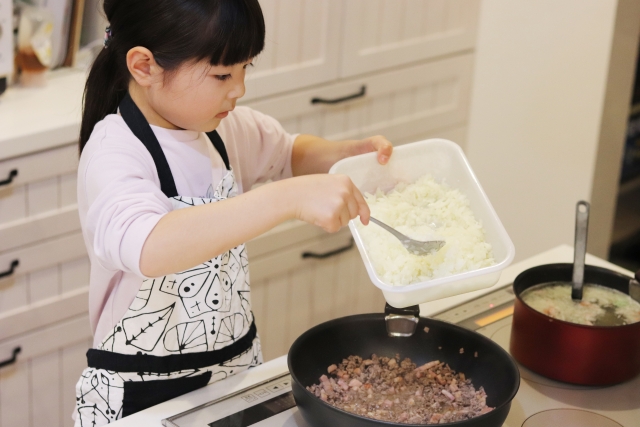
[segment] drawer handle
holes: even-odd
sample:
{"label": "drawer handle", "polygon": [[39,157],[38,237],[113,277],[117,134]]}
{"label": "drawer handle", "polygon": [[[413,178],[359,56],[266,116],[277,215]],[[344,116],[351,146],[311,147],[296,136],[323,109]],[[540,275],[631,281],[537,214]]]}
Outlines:
{"label": "drawer handle", "polygon": [[10,365],[16,362],[17,360],[17,356],[21,351],[21,347],[17,347],[13,349],[11,358],[7,359],[3,361],[0,361],[0,368]]}
{"label": "drawer handle", "polygon": [[19,259],[18,261],[17,259],[12,261],[9,269],[5,271],[0,273],[0,278],[3,278],[12,275],[17,267],[19,266]]}
{"label": "drawer handle", "polygon": [[0,186],[8,185],[12,183],[13,179],[18,175],[18,170],[16,169],[14,169],[10,171],[8,176],[7,179],[0,181]]}
{"label": "drawer handle", "polygon": [[325,259],[339,254],[347,251],[353,248],[354,244],[354,240],[350,239],[349,245],[344,246],[328,252],[323,253],[307,252],[302,252],[302,258],[304,259],[308,258],[321,259]]}
{"label": "drawer handle", "polygon": [[311,104],[336,104],[362,97],[366,96],[366,85],[362,85],[359,92],[339,98],[331,99],[327,99],[319,98],[315,97],[311,99]]}

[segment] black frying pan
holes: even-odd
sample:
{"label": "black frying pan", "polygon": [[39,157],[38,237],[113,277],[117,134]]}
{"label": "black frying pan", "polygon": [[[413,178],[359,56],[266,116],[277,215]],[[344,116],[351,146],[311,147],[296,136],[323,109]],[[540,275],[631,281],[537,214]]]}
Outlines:
{"label": "black frying pan", "polygon": [[[493,411],[469,420],[444,424],[449,426],[472,427],[500,427],[508,415],[511,403],[519,387],[520,378],[517,366],[509,354],[497,344],[480,334],[449,323],[432,319],[420,318],[415,334],[409,337],[388,337],[383,313],[348,316],[323,323],[305,332],[293,344],[288,355],[288,365],[293,381],[293,394],[299,409],[305,420],[313,427],[411,426],[415,425],[385,422],[359,416],[333,407],[314,396],[306,387],[318,382],[321,375],[326,374],[328,366],[339,363],[351,354],[369,358],[372,353],[389,357],[399,353],[402,358],[409,357],[417,366],[436,359],[449,364],[452,369],[462,372],[471,379],[475,387],[483,386],[487,394],[487,406],[496,407]],[[429,327],[429,333],[424,332],[425,326]],[[460,354],[460,348],[464,348],[464,353]],[[474,357],[476,351],[479,357]]]}

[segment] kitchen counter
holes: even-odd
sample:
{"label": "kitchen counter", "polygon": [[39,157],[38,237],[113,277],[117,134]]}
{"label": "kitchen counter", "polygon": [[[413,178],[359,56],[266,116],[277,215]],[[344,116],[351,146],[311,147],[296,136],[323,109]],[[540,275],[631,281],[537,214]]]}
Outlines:
{"label": "kitchen counter", "polygon": [[78,140],[82,110],[82,99],[86,74],[83,70],[69,69],[60,69],[48,73],[46,86],[29,88],[17,86],[10,87],[0,98],[0,160],[6,159],[71,143]]}
{"label": "kitchen counter", "polygon": [[[286,354],[260,366],[163,403],[110,424],[116,427],[161,426],[161,420],[230,393],[241,390],[256,383],[270,378],[286,371]],[[560,262],[573,262],[573,248],[567,245],[562,245],[512,265],[504,270],[498,283],[490,288],[427,303],[421,305],[421,316],[431,316],[455,306],[493,291],[511,283],[519,273],[526,269],[537,265]],[[587,263],[608,268],[628,275],[632,273],[599,258],[587,254]]]}

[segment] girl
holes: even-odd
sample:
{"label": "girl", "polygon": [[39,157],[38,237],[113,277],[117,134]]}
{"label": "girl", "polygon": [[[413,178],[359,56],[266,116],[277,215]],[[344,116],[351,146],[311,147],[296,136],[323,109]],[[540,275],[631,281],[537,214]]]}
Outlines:
{"label": "girl", "polygon": [[[358,215],[367,224],[369,211],[363,197],[347,177],[323,174],[340,158],[377,150],[380,163],[387,163],[393,146],[383,137],[337,143],[308,135],[289,135],[276,120],[245,107],[234,107],[244,92],[245,69],[263,48],[265,28],[258,0],[105,0],[104,9],[110,24],[105,35],[105,46],[94,62],[86,84],[80,143],[81,154],[78,178],[78,200],[82,228],[91,263],[90,292],[90,315],[95,344],[87,353],[88,364],[76,386],[76,426],[103,425],[261,363],[260,344],[250,306],[248,264],[244,243],[286,220],[300,219],[334,233]],[[250,191],[253,183],[274,181]]]}

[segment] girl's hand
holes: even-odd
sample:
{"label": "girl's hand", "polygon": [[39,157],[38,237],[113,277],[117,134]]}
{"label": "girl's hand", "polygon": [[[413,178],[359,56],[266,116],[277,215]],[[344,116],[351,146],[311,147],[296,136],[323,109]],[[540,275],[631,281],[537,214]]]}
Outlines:
{"label": "girl's hand", "polygon": [[370,212],[365,200],[361,193],[348,176],[344,175],[332,175],[318,174],[298,177],[289,180],[292,187],[290,193],[292,205],[295,209],[295,217],[308,223],[319,226],[329,233],[336,232],[342,227],[347,225],[350,220],[359,216],[363,224],[368,224]]}
{"label": "girl's hand", "polygon": [[383,136],[377,135],[360,140],[352,141],[352,155],[362,154],[372,152],[377,152],[377,159],[380,164],[384,165],[388,162],[393,150],[393,145]]}

